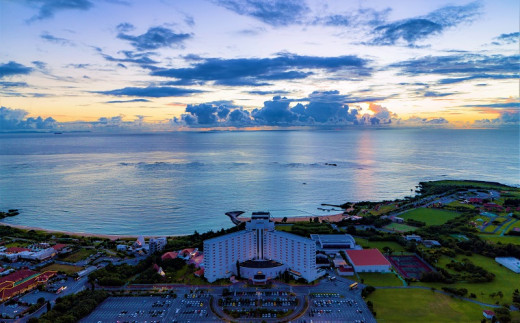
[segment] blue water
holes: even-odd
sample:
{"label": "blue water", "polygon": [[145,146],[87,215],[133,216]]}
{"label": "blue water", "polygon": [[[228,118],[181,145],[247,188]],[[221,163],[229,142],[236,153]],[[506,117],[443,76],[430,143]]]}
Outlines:
{"label": "blue water", "polygon": [[328,213],[319,209],[322,203],[338,204],[348,201],[394,199],[409,195],[419,181],[446,179],[473,179],[495,181],[513,185],[519,185],[519,130],[376,129],[350,129],[338,131],[183,132],[143,134],[102,134],[90,133],[60,134],[0,134],[0,210],[19,208],[21,215],[2,220],[11,223],[50,229],[113,234],[189,234],[196,230],[200,232],[233,225],[223,213],[232,210],[256,211],[265,210],[276,216],[291,216]]}

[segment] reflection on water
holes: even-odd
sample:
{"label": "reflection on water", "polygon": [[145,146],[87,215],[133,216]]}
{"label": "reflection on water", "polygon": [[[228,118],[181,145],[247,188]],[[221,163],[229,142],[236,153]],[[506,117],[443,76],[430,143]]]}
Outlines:
{"label": "reflection on water", "polygon": [[89,232],[126,234],[186,234],[232,226],[224,213],[231,210],[257,211],[262,210],[272,211],[275,216],[331,214],[321,209],[321,203],[339,204],[348,201],[392,199],[407,196],[419,181],[453,178],[481,179],[513,184],[519,184],[519,152],[518,131],[422,129],[365,130],[351,129],[346,131],[282,131],[134,134],[0,134],[0,209],[18,208],[23,214],[4,220],[7,222],[53,229]]}

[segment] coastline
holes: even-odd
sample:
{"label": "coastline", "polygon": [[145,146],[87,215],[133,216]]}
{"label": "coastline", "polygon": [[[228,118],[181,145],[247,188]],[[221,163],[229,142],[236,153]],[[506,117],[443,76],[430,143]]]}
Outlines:
{"label": "coastline", "polygon": [[[30,230],[41,231],[51,233],[56,233],[78,237],[94,237],[112,240],[112,241],[120,239],[136,239],[141,235],[129,235],[107,234],[70,231],[47,229],[39,227],[5,223],[0,221],[0,226],[6,226],[24,230]],[[302,216],[288,217],[286,223],[309,222],[309,220],[318,217],[322,221],[336,222],[341,220],[344,214],[340,213],[339,214],[329,215],[307,216]],[[236,219],[240,222],[246,222],[251,219],[248,217],[237,217]],[[163,237],[164,235],[143,235],[143,237],[148,238]],[[272,218],[273,221],[281,223],[283,218],[281,217]],[[185,236],[183,235],[167,235],[165,236],[171,238]]]}
{"label": "coastline", "polygon": [[[6,226],[24,230],[28,230],[41,231],[51,233],[58,233],[67,235],[71,236],[82,237],[95,237],[112,240],[133,238],[137,239],[138,235],[126,235],[104,234],[91,233],[81,232],[74,232],[58,230],[46,229],[38,227],[27,226],[23,225],[11,224],[3,222],[0,222],[0,226]],[[153,235],[151,236],[144,236],[147,237],[158,237]]]}

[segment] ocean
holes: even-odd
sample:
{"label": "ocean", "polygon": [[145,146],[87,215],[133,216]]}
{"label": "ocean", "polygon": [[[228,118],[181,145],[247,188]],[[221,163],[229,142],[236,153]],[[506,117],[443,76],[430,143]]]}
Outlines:
{"label": "ocean", "polygon": [[0,133],[0,210],[19,209],[20,215],[2,220],[8,223],[58,230],[107,234],[180,235],[231,227],[232,223],[224,213],[232,210],[253,211],[270,211],[273,216],[292,216],[334,214],[338,212],[320,204],[339,204],[349,201],[396,199],[411,195],[419,181],[447,179],[471,179],[493,181],[518,186],[520,182],[519,149],[519,130],[451,129],[351,129],[337,130],[180,132],[124,134],[102,133]]}

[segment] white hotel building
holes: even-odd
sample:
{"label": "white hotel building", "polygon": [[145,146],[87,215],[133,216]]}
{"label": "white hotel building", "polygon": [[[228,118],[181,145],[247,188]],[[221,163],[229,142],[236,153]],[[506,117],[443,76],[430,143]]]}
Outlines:
{"label": "white hotel building", "polygon": [[237,275],[237,260],[240,265],[240,273],[242,277],[251,279],[255,282],[262,282],[275,277],[286,270],[311,282],[319,277],[316,265],[316,244],[313,240],[284,232],[275,231],[273,223],[268,212],[254,212],[251,221],[247,222],[245,230],[218,237],[204,241],[204,255],[205,271],[204,275],[209,282],[222,278],[227,278],[233,275]]}

